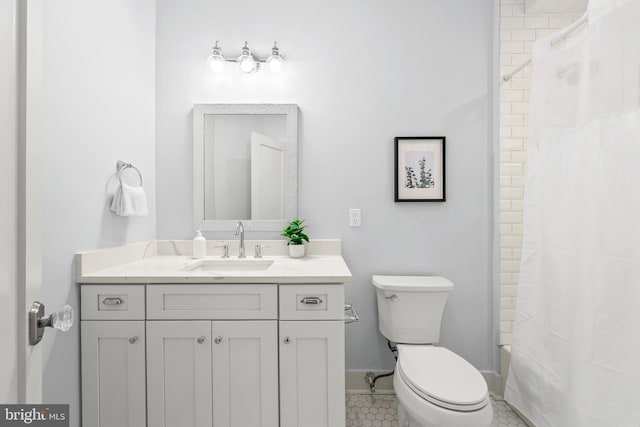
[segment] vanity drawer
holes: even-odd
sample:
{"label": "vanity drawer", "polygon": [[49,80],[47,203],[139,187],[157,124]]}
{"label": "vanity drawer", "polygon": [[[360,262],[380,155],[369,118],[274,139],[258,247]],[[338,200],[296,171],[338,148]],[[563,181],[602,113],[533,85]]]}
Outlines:
{"label": "vanity drawer", "polygon": [[273,284],[260,285],[238,284],[231,285],[147,285],[147,297],[148,319],[277,319],[277,285]]}
{"label": "vanity drawer", "polygon": [[280,320],[343,320],[345,316],[344,313],[344,286],[340,284],[306,285],[286,285],[284,284],[280,286]]}
{"label": "vanity drawer", "polygon": [[145,290],[144,285],[81,285],[81,316],[82,320],[144,320],[145,316]]}

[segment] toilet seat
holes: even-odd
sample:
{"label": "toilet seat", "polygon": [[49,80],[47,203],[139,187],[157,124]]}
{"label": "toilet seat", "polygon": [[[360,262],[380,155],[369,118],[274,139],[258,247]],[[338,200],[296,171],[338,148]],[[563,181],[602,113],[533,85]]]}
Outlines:
{"label": "toilet seat", "polygon": [[463,358],[445,348],[428,345],[398,345],[399,356],[396,368],[401,378],[411,390],[423,399],[435,405],[451,410],[463,412],[475,411],[484,408],[488,403],[488,391],[486,382],[478,370]]}

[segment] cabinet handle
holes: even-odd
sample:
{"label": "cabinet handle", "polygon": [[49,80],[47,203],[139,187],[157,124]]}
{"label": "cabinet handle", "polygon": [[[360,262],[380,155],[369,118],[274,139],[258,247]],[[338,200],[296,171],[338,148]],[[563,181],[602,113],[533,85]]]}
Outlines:
{"label": "cabinet handle", "polygon": [[291,342],[290,336],[289,338],[288,336],[284,338],[283,341],[286,344],[290,344]]}
{"label": "cabinet handle", "polygon": [[203,344],[205,342],[205,338],[206,337],[202,336],[198,338],[197,339],[197,343],[199,344]]}
{"label": "cabinet handle", "polygon": [[138,336],[132,336],[134,337],[130,337],[128,340],[130,344],[133,344],[137,342],[139,338]]}
{"label": "cabinet handle", "polygon": [[215,344],[219,344],[221,343],[223,338],[220,336],[216,337],[214,340]]}
{"label": "cabinet handle", "polygon": [[303,297],[300,302],[303,304],[308,305],[318,305],[323,303],[323,300],[319,297]]}
{"label": "cabinet handle", "polygon": [[118,297],[107,297],[109,298],[104,298],[102,302],[105,305],[119,305],[124,304],[125,301],[122,298]]}

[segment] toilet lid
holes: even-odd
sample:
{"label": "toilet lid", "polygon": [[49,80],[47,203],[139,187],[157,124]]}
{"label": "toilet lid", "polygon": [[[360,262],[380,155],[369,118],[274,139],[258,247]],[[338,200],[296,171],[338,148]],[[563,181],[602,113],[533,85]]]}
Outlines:
{"label": "toilet lid", "polygon": [[439,347],[419,345],[415,346],[405,345],[398,345],[399,357],[397,364],[397,368],[401,377],[416,394],[436,405],[446,408],[459,411],[472,411],[480,409],[487,405],[487,384],[479,371],[463,358],[445,348]]}

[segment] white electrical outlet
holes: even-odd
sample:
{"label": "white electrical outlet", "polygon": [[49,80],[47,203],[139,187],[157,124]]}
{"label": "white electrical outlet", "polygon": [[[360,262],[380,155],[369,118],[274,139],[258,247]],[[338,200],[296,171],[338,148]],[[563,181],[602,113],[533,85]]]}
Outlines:
{"label": "white electrical outlet", "polygon": [[361,210],[359,209],[350,209],[349,212],[349,223],[350,227],[361,227],[362,223],[361,218]]}

